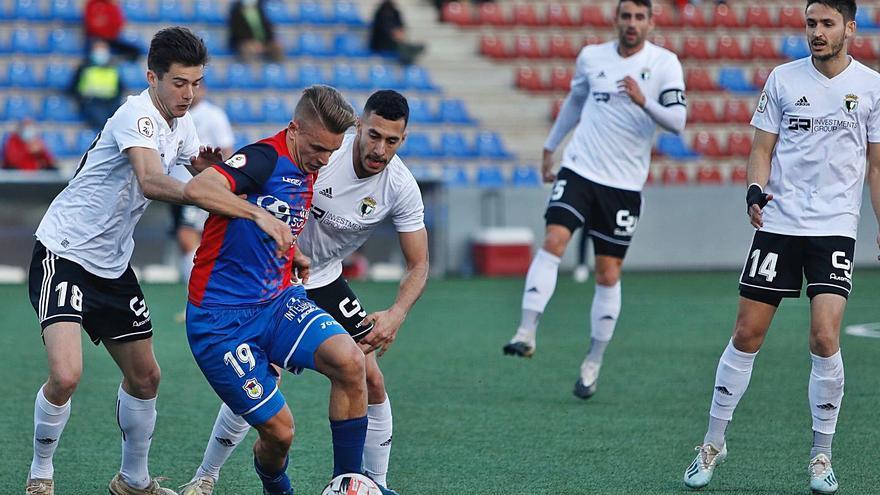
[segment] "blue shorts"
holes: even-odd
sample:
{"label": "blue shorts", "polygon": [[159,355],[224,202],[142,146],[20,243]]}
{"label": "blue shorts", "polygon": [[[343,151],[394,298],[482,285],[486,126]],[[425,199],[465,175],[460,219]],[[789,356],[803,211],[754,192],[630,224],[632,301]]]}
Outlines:
{"label": "blue shorts", "polygon": [[345,329],[328,314],[309,300],[301,286],[292,286],[268,303],[245,307],[198,307],[188,303],[186,317],[187,335],[191,350],[201,370],[217,394],[235,413],[241,415],[252,425],[264,424],[284,407],[285,401],[277,387],[276,376],[272,364],[296,373],[304,368],[315,369],[314,353],[323,342],[334,335],[348,335]]}

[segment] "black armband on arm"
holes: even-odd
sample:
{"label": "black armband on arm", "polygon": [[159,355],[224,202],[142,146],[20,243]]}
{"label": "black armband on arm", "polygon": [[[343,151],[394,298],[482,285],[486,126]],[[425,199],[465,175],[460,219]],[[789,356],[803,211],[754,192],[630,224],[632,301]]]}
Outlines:
{"label": "black armband on arm", "polygon": [[670,107],[676,105],[681,105],[686,107],[687,105],[686,97],[684,91],[680,89],[669,89],[662,92],[659,97],[659,103],[665,107]]}

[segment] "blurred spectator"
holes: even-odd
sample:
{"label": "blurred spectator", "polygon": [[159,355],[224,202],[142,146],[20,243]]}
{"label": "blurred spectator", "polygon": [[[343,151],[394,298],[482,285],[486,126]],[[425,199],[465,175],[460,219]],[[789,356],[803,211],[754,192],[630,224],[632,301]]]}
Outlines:
{"label": "blurred spectator", "polygon": [[414,63],[416,58],[425,50],[424,45],[408,41],[404,22],[400,11],[393,0],[385,0],[378,5],[374,15],[370,43],[370,49],[375,52],[382,53],[394,53],[402,65],[409,65]]}
{"label": "blurred spectator", "polygon": [[121,7],[113,0],[87,0],[83,16],[85,33],[88,40],[102,40],[110,44],[112,49],[128,59],[135,60],[140,56],[140,48],[119,38],[125,24],[125,18]]}
{"label": "blurred spectator", "polygon": [[54,158],[39,135],[34,122],[29,119],[25,119],[20,122],[15,131],[9,134],[3,150],[3,160],[4,168],[30,171],[48,169],[55,169]]}
{"label": "blurred spectator", "polygon": [[261,0],[237,0],[232,4],[229,21],[230,48],[243,61],[253,61],[261,57],[274,61],[280,61],[283,57],[283,49],[275,38],[274,27],[266,14]]}
{"label": "blurred spectator", "polygon": [[74,75],[70,91],[79,103],[81,114],[90,126],[100,130],[120,105],[124,89],[119,69],[112,62],[112,57],[109,44],[101,40],[95,40],[92,44],[88,59],[81,64]]}

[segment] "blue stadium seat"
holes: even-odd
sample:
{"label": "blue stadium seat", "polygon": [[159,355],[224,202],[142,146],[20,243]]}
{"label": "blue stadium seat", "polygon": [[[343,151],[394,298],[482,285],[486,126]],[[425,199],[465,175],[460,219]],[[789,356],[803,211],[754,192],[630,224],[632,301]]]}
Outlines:
{"label": "blue stadium seat", "polygon": [[299,74],[298,81],[300,87],[307,87],[316,84],[327,84],[328,79],[324,72],[323,68],[320,66],[312,64],[301,64],[299,67]]}
{"label": "blue stadium seat", "polygon": [[5,110],[3,120],[10,121],[18,121],[25,118],[30,118],[39,120],[42,115],[34,104],[32,100],[18,95],[8,96],[4,106]]}
{"label": "blue stadium seat", "polygon": [[282,98],[271,96],[263,99],[262,104],[263,121],[274,124],[284,124],[290,121],[292,117],[292,109],[290,109]]}
{"label": "blue stadium seat", "polygon": [[33,21],[44,21],[50,19],[50,13],[46,10],[43,2],[38,0],[14,0],[11,14],[13,19]]}
{"label": "blue stadium seat", "polygon": [[290,73],[284,65],[271,63],[264,66],[262,78],[267,88],[276,89],[287,89],[297,87],[297,79],[295,75]]}
{"label": "blue stadium seat", "polygon": [[148,85],[146,78],[146,69],[139,64],[134,62],[119,64],[120,73],[123,86],[128,90],[135,91],[145,89]]}
{"label": "blue stadium seat", "polygon": [[239,63],[232,63],[227,66],[227,84],[229,88],[238,89],[258,89],[265,86],[263,79],[255,76],[254,69],[252,65]]}
{"label": "blue stadium seat", "polygon": [[271,0],[264,3],[264,8],[268,18],[273,22],[277,24],[295,24],[299,21],[295,12],[287,6],[287,2],[280,0]]}
{"label": "blue stadium seat", "polygon": [[37,78],[32,65],[18,61],[9,65],[7,69],[7,74],[6,83],[8,86],[22,88],[34,88],[37,84]]}
{"label": "blue stadium seat", "polygon": [[859,5],[856,13],[855,20],[859,30],[865,30],[863,29],[871,30],[880,28],[880,25],[877,24],[874,19],[874,15],[875,11],[864,5]]}
{"label": "blue stadium seat", "polygon": [[410,132],[404,142],[403,146],[399,149],[398,154],[409,157],[424,158],[435,157],[439,155],[435,150],[428,135],[420,132]]}
{"label": "blue stadium seat", "polygon": [[58,90],[66,90],[71,86],[74,70],[72,66],[62,63],[48,63],[45,68],[44,85],[48,88]]}
{"label": "blue stadium seat", "polygon": [[194,17],[198,22],[210,24],[226,24],[228,15],[228,11],[223,8],[227,5],[225,2],[217,2],[210,0],[197,0],[195,4],[194,13]]}
{"label": "blue stadium seat", "polygon": [[120,35],[120,39],[139,48],[142,54],[147,54],[149,47],[148,42],[144,40],[143,36],[137,31],[126,30]]}
{"label": "blue stadium seat", "polygon": [[302,31],[298,38],[298,54],[302,56],[321,57],[333,55],[333,51],[323,34],[310,31]]}
{"label": "blue stadium seat", "polygon": [[43,120],[55,122],[78,122],[82,120],[78,106],[72,98],[55,95],[50,95],[43,100]]}
{"label": "blue stadium seat", "polygon": [[478,133],[475,138],[475,143],[474,150],[477,155],[484,158],[507,159],[512,157],[513,155],[505,149],[500,135],[494,132],[483,131]]}
{"label": "blue stadium seat", "polygon": [[249,100],[239,97],[232,97],[227,100],[225,108],[230,121],[237,123],[259,123],[263,121],[261,113],[255,111]]}
{"label": "blue stadium seat", "polygon": [[742,67],[724,67],[719,70],[718,77],[718,85],[731,92],[753,92],[758,89],[748,80]]}
{"label": "blue stadium seat", "polygon": [[662,133],[658,139],[656,147],[658,151],[672,158],[684,160],[698,158],[700,155],[692,150],[689,147],[680,136],[666,133]]}
{"label": "blue stadium seat", "polygon": [[511,177],[511,185],[518,187],[539,187],[542,183],[542,179],[538,171],[538,165],[521,165],[514,168]]}
{"label": "blue stadium seat", "polygon": [[209,89],[228,89],[228,80],[225,71],[218,65],[209,64],[205,69],[204,74],[204,82]]}
{"label": "blue stadium seat", "polygon": [[158,12],[153,9],[152,7],[155,3],[144,0],[122,0],[122,6],[126,19],[132,22],[158,22],[160,19]]}
{"label": "blue stadium seat", "polygon": [[236,151],[254,142],[259,139],[254,137],[253,133],[245,131],[237,130],[234,134],[234,144],[233,146]]}
{"label": "blue stadium seat", "polygon": [[369,84],[365,81],[363,76],[359,74],[355,66],[344,63],[336,63],[333,68],[333,78],[331,84],[339,89],[364,90],[369,88]]}
{"label": "blue stadium seat", "polygon": [[54,54],[75,55],[83,56],[86,53],[84,41],[77,31],[69,29],[58,28],[51,31],[48,38],[49,51]]}
{"label": "blue stadium seat", "polygon": [[439,105],[439,120],[444,123],[471,125],[476,124],[476,122],[467,112],[464,102],[459,99],[441,99]]}
{"label": "blue stadium seat", "polygon": [[73,0],[52,0],[51,9],[51,16],[53,19],[67,22],[80,22],[82,19],[82,12],[77,2]]}
{"label": "blue stadium seat", "polygon": [[18,28],[12,32],[11,43],[11,51],[23,54],[43,54],[48,52],[48,47],[44,40],[32,29]]}
{"label": "blue stadium seat", "polygon": [[438,89],[431,81],[430,77],[426,69],[418,66],[409,66],[404,69],[403,82],[406,88],[427,91],[434,91]]}
{"label": "blue stadium seat", "polygon": [[468,144],[463,134],[459,132],[444,132],[441,136],[440,152],[442,156],[450,158],[476,158],[477,156],[474,150]]}
{"label": "blue stadium seat", "polygon": [[322,4],[310,1],[300,2],[299,17],[299,22],[306,24],[323,25],[333,24],[335,21],[332,14],[325,11]]}
{"label": "blue stadium seat", "polygon": [[443,182],[448,187],[466,187],[472,185],[467,171],[461,167],[455,166],[451,166],[443,169]]}
{"label": "blue stadium seat", "polygon": [[362,17],[356,3],[345,1],[336,1],[334,4],[334,15],[336,23],[351,26],[366,26],[367,24]]}
{"label": "blue stadium seat", "polygon": [[409,110],[409,118],[410,122],[420,124],[430,124],[437,123],[439,120],[433,113],[431,109],[430,104],[427,100],[419,98],[408,98]]}
{"label": "blue stadium seat", "polygon": [[335,53],[340,56],[361,58],[371,56],[371,52],[369,49],[365,35],[361,33],[349,32],[340,32],[335,35],[334,42]]}
{"label": "blue stadium seat", "polygon": [[207,48],[209,55],[214,56],[223,56],[232,54],[231,50],[228,44],[228,40],[221,33],[205,30],[198,30],[195,34],[201,37]]}
{"label": "blue stadium seat", "polygon": [[809,48],[805,39],[802,35],[792,35],[783,37],[780,52],[785,57],[791,59],[797,59],[804,58],[810,55]]}
{"label": "blue stadium seat", "polygon": [[500,188],[505,186],[505,180],[503,172],[499,167],[492,165],[483,165],[478,168],[476,179],[477,186],[483,188]]}
{"label": "blue stadium seat", "polygon": [[91,146],[97,137],[97,132],[88,128],[87,130],[81,130],[76,136],[74,146],[72,149],[74,155],[82,156]]}
{"label": "blue stadium seat", "polygon": [[189,23],[197,20],[194,13],[189,6],[189,2],[181,0],[161,0],[159,3],[158,15],[162,22],[175,23]]}
{"label": "blue stadium seat", "polygon": [[380,65],[371,65],[369,72],[369,82],[370,88],[377,89],[404,89],[397,76],[388,66]]}
{"label": "blue stadium seat", "polygon": [[46,131],[42,133],[42,139],[51,153],[60,158],[69,158],[77,153],[68,143],[67,139],[64,133],[56,130],[57,131]]}

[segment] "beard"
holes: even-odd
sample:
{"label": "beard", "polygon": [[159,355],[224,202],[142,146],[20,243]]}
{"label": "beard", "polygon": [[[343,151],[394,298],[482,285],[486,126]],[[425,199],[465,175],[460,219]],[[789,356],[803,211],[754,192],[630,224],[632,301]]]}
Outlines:
{"label": "beard", "polygon": [[842,50],[845,43],[845,39],[841,39],[838,43],[827,43],[827,47],[829,48],[829,52],[827,54],[819,55],[813,55],[817,60],[822,61],[826,61],[834,58],[838,56]]}

